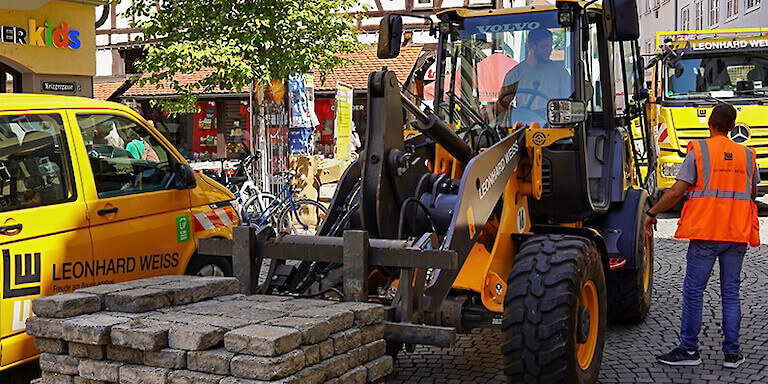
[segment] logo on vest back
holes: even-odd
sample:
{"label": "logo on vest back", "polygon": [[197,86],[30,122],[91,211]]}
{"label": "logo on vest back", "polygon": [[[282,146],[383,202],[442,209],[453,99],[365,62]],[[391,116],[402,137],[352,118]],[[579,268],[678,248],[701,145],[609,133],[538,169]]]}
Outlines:
{"label": "logo on vest back", "polygon": [[728,160],[729,161],[733,160],[733,153],[725,152],[724,153],[724,160]]}

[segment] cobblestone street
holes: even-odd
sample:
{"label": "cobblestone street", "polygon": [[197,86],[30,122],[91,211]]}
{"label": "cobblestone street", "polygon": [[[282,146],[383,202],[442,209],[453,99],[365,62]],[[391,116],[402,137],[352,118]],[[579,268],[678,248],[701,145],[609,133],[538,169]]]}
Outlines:
{"label": "cobblestone street", "polygon": [[[687,243],[666,238],[656,238],[656,251],[653,304],[649,316],[643,323],[633,326],[609,326],[599,382],[603,384],[652,383],[683,383],[708,384],[731,383],[768,383],[768,328],[764,325],[768,299],[765,288],[768,277],[768,245],[763,244],[758,248],[750,248],[743,267],[741,344],[747,362],[735,370],[722,368],[723,356],[721,352],[719,270],[716,266],[704,297],[704,323],[700,338],[703,364],[697,367],[668,367],[656,362],[655,354],[666,352],[678,343],[682,284]],[[475,383],[492,384],[505,382],[500,370],[501,356],[498,345],[501,333],[494,330],[476,330],[468,335],[460,335],[456,349],[444,349],[419,346],[413,354],[402,353],[395,365],[395,372],[387,383]],[[665,229],[674,227],[675,220],[660,226],[660,236],[670,236]]]}

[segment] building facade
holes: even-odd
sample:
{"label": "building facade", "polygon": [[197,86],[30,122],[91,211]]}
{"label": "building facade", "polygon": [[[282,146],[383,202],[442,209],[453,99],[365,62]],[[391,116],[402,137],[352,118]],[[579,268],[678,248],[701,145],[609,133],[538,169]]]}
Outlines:
{"label": "building facade", "polygon": [[69,95],[93,97],[93,77],[95,73],[95,25],[94,6],[102,2],[94,0],[31,0],[0,2],[0,93],[36,93]]}

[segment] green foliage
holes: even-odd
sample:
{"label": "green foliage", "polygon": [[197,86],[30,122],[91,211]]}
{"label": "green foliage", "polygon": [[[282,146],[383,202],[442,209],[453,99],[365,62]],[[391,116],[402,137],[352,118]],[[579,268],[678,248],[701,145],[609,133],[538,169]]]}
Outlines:
{"label": "green foliage", "polygon": [[[143,29],[146,46],[146,57],[138,63],[140,70],[145,73],[138,84],[166,85],[182,97],[177,100],[160,100],[156,102],[172,113],[195,110],[195,94],[232,91],[241,92],[254,80],[264,85],[274,79],[283,81],[290,72],[305,73],[313,69],[322,75],[330,69],[350,63],[343,54],[359,50],[354,23],[358,15],[351,15],[346,11],[358,5],[358,0],[132,0],[133,4],[125,15],[137,21],[134,25]],[[204,69],[213,70],[209,77],[182,84],[174,78],[178,75],[192,73]]]}

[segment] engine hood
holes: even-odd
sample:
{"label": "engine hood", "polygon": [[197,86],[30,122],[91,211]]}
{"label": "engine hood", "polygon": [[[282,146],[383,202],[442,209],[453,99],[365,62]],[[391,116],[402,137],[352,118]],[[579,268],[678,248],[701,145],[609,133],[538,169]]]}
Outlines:
{"label": "engine hood", "polygon": [[191,190],[192,207],[196,206],[212,204],[234,200],[235,198],[233,193],[223,186],[209,177],[199,172],[195,172],[197,180],[197,187]]}

